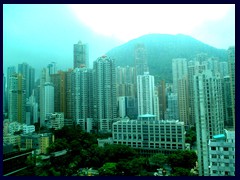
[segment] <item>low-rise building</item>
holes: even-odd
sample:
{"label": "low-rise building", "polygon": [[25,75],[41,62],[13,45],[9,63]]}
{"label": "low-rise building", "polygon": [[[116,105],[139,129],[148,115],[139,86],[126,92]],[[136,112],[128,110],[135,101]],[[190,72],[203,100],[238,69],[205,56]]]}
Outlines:
{"label": "low-rise building", "polygon": [[235,176],[235,131],[229,131],[225,130],[225,132],[226,133],[213,136],[213,139],[209,140],[209,158],[210,166],[209,164],[210,174],[212,176]]}
{"label": "low-rise building", "polygon": [[64,113],[62,112],[54,112],[56,113],[52,113],[48,114],[46,118],[48,118],[45,121],[45,123],[48,128],[52,128],[56,130],[61,129],[63,126],[64,128]]}
{"label": "low-rise building", "polygon": [[29,125],[25,124],[21,127],[23,127],[23,134],[27,134],[30,133],[35,132],[35,125]]}
{"label": "low-rise building", "polygon": [[161,152],[166,154],[178,150],[185,150],[185,132],[184,123],[177,120],[155,120],[155,115],[143,115],[139,116],[138,120],[123,119],[114,123],[112,129],[113,129],[112,134],[114,144],[124,144],[132,147],[139,150],[141,153],[146,154],[157,153]]}
{"label": "low-rise building", "polygon": [[50,144],[54,142],[54,135],[51,133],[46,133],[42,134],[31,134],[21,135],[21,148],[24,149],[32,149],[36,150],[41,154],[45,154],[47,153],[47,149],[50,145]]}

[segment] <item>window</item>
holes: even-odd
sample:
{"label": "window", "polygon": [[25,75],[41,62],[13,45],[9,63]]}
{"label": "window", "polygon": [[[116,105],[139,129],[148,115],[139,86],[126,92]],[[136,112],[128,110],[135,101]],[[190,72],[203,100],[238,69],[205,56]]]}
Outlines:
{"label": "window", "polygon": [[212,158],[217,158],[217,155],[216,154],[212,154]]}
{"label": "window", "polygon": [[228,147],[224,147],[223,149],[224,151],[228,151],[229,150]]}
{"label": "window", "polygon": [[211,150],[216,150],[216,147],[211,147]]}

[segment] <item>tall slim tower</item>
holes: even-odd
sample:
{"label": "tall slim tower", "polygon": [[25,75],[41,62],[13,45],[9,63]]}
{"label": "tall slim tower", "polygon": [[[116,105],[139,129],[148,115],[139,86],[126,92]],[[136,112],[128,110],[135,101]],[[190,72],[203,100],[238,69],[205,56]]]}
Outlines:
{"label": "tall slim tower", "polygon": [[229,47],[228,52],[228,64],[230,79],[231,92],[232,104],[233,121],[234,128],[235,130],[235,46],[231,47]]}
{"label": "tall slim tower", "polygon": [[164,119],[163,120],[165,119],[165,115],[167,107],[166,90],[166,84],[164,80],[161,80],[159,85],[158,88],[159,103],[159,107],[160,119]]}
{"label": "tall slim tower", "polygon": [[9,97],[9,93],[10,87],[9,89],[10,85],[10,77],[14,74],[16,73],[16,69],[15,66],[10,66],[9,68],[8,66],[7,73],[7,80],[6,95],[7,100],[6,103],[7,101],[6,105],[6,109],[7,107],[6,111],[9,112],[9,100],[10,102]]}
{"label": "tall slim tower", "polygon": [[225,76],[224,78],[223,76],[223,101],[224,117],[224,127],[225,129],[232,128],[233,128],[234,124],[233,119],[232,105],[233,105],[232,101],[231,92],[230,77],[229,76]]}
{"label": "tall slim tower", "polygon": [[20,74],[14,73],[16,74],[12,74],[9,79],[9,118],[10,122],[16,121],[20,123],[25,123],[26,119],[26,102],[25,85],[25,81],[22,75]]}
{"label": "tall slim tower", "polygon": [[93,71],[94,89],[94,110],[95,118],[94,118],[98,123],[98,130],[101,131],[110,131],[112,127],[112,123],[113,119],[117,117],[117,108],[116,87],[116,79],[115,64],[114,60],[106,56],[102,56],[97,59],[94,63]]}
{"label": "tall slim tower", "polygon": [[7,102],[6,95],[6,78],[3,73],[3,113],[7,112],[6,111],[6,100]]}
{"label": "tall slim tower", "polygon": [[45,124],[46,116],[50,113],[54,113],[54,87],[52,83],[50,83],[50,76],[48,68],[43,68],[42,71],[40,82],[40,126],[44,126]]}
{"label": "tall slim tower", "polygon": [[74,53],[74,68],[87,67],[89,68],[89,53],[88,46],[87,44],[83,44],[80,40],[77,44],[74,44],[74,51],[73,49]]}
{"label": "tall slim tower", "polygon": [[187,60],[184,58],[175,58],[177,59],[172,59],[172,66],[173,82],[173,91],[174,93],[178,93],[178,80],[187,75]]}
{"label": "tall slim tower", "polygon": [[81,124],[83,129],[86,130],[87,126],[84,125],[88,123],[87,119],[89,118],[93,118],[93,88],[92,73],[92,69],[84,68],[75,68],[72,74],[72,106],[73,120]]}
{"label": "tall slim tower", "polygon": [[50,77],[52,84],[53,82],[54,90],[54,112],[64,112],[64,116],[66,116],[66,72],[60,71],[59,72],[55,74],[51,74]]}
{"label": "tall slim tower", "polygon": [[30,66],[29,69],[29,95],[31,96],[33,92],[35,84],[35,69],[34,68]]}
{"label": "tall slim tower", "polygon": [[136,74],[136,78],[139,75],[144,75],[144,72],[149,72],[148,63],[147,64],[146,50],[144,44],[137,44],[135,47],[135,64]]}
{"label": "tall slim tower", "polygon": [[[148,74],[150,73],[146,72],[145,71],[144,75],[138,75],[137,78],[137,88],[138,106],[138,114],[141,115],[149,114],[158,116],[157,115],[160,113],[157,114],[158,111],[159,110],[154,108],[159,106],[155,106],[156,100],[159,100],[155,98],[154,81],[154,76]],[[158,105],[158,102],[157,103]]]}
{"label": "tall slim tower", "polygon": [[209,156],[208,141],[213,138],[214,135],[222,134],[224,132],[223,123],[224,123],[223,110],[222,86],[221,81],[220,74],[217,76],[213,76],[213,73],[209,70],[207,70],[194,76],[194,88],[195,110],[196,125],[197,139],[198,165],[199,169],[199,176],[209,176]]}
{"label": "tall slim tower", "polygon": [[18,73],[22,74],[24,78],[26,89],[25,88],[26,92],[26,97],[27,99],[30,95],[29,88],[29,65],[26,63],[21,63],[23,64],[18,64]]}

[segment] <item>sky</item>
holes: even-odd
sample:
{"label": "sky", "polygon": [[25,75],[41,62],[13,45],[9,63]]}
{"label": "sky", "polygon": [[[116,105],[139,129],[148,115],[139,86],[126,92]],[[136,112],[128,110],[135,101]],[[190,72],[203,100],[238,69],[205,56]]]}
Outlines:
{"label": "sky", "polygon": [[75,44],[80,40],[89,46],[90,67],[93,61],[113,48],[143,35],[152,33],[167,34],[182,34],[189,35],[205,43],[217,48],[226,49],[230,46],[235,45],[235,5],[227,4],[149,4],[99,4],[95,5],[89,4],[53,4],[15,4],[3,4],[3,61],[4,75],[8,66],[16,66],[21,63],[26,62],[36,69],[37,78],[41,69],[45,67],[53,61],[57,63],[57,69],[66,70],[73,67],[73,44]]}

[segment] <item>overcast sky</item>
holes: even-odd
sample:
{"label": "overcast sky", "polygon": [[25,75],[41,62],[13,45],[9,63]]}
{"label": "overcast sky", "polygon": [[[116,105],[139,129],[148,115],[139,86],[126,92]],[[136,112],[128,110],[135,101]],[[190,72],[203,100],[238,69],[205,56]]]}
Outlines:
{"label": "overcast sky", "polygon": [[230,46],[235,45],[235,5],[222,4],[222,5],[211,4],[203,5],[195,5],[180,4],[176,5],[158,4],[150,5],[146,4],[110,5],[48,5],[31,5],[23,4],[13,5],[3,5],[3,55],[4,74],[6,71],[7,67],[13,65],[17,67],[18,63],[26,62],[38,71],[52,61],[56,61],[58,69],[66,70],[73,67],[73,45],[80,40],[89,45],[90,65],[98,57],[102,55],[111,49],[130,40],[149,33],[173,34],[186,34],[214,47],[226,49]]}

